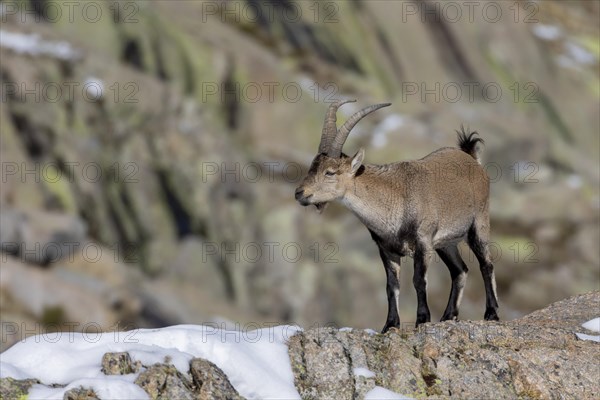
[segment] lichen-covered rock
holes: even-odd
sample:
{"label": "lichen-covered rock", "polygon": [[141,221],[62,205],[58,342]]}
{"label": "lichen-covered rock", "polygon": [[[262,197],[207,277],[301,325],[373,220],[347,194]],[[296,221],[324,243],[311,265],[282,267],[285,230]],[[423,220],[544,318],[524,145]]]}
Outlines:
{"label": "lichen-covered rock", "polygon": [[66,392],[63,397],[63,400],[101,400],[97,396],[92,389],[81,387],[73,389]]}
{"label": "lichen-covered rock", "polygon": [[107,375],[123,375],[133,373],[139,371],[139,364],[137,363],[134,364],[130,356],[127,352],[118,352],[114,353],[107,353],[103,355],[102,362],[102,372]]}
{"label": "lichen-covered rock", "polygon": [[296,376],[296,386],[303,399],[317,399],[354,398],[355,382],[353,370],[354,366],[350,354],[350,349],[356,347],[346,346],[339,338],[345,335],[339,335],[337,330],[333,328],[323,328],[309,331],[292,337],[290,343],[290,356],[292,363],[292,368]]}
{"label": "lichen-covered rock", "polygon": [[192,382],[184,375],[179,372],[173,365],[161,364],[155,364],[139,375],[135,383],[144,389],[151,399],[168,399],[195,400],[194,391]]}
{"label": "lichen-covered rock", "polygon": [[293,336],[289,344],[289,352],[296,385],[302,397],[310,399],[324,398],[353,399],[362,395],[356,379],[349,371],[362,366],[375,373],[375,383],[401,394],[413,397],[456,398],[488,398],[503,399],[524,398],[543,399],[562,398],[593,399],[600,391],[597,361],[600,357],[600,344],[579,340],[574,332],[583,331],[581,324],[597,316],[600,292],[594,292],[564,300],[521,319],[506,322],[460,321],[426,324],[415,330],[393,330],[385,335],[370,335],[362,331],[340,331],[333,329],[310,330]]}
{"label": "lichen-covered rock", "polygon": [[17,380],[12,378],[2,378],[0,381],[0,399],[18,399],[25,398],[28,392],[32,385],[41,383],[38,380],[34,379]]}
{"label": "lichen-covered rock", "polygon": [[195,358],[190,363],[190,371],[195,387],[197,400],[234,400],[243,399],[231,384],[224,372],[211,362],[207,360],[199,358]]}

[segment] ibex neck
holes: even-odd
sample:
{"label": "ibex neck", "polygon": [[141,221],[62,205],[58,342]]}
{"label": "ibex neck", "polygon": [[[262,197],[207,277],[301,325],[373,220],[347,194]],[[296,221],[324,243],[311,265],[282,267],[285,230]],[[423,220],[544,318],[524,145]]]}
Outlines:
{"label": "ibex neck", "polygon": [[401,188],[400,177],[394,177],[394,173],[386,166],[366,165],[364,171],[354,179],[354,187],[350,188],[342,199],[342,203],[347,207],[371,230],[383,235],[389,232],[393,232],[399,228],[403,212],[403,194]]}

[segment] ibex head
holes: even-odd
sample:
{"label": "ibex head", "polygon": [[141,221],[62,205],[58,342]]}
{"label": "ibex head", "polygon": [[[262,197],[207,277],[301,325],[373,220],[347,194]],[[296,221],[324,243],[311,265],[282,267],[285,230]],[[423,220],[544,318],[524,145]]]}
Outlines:
{"label": "ibex head", "polygon": [[352,182],[363,161],[365,151],[361,148],[353,157],[349,157],[342,153],[342,148],[351,130],[363,117],[380,108],[391,105],[386,103],[369,106],[353,114],[338,131],[336,123],[336,114],[339,107],[349,102],[353,102],[357,100],[346,100],[332,103],[329,107],[324,123],[318,153],[312,162],[307,175],[300,186],[296,189],[295,198],[302,206],[315,205],[319,213],[323,211],[328,202],[342,198],[348,189],[352,187]]}

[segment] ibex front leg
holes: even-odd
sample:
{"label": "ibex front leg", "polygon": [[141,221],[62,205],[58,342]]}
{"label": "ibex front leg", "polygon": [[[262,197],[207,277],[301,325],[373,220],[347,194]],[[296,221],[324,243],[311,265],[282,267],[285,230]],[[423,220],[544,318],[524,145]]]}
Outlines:
{"label": "ibex front leg", "polygon": [[414,254],[414,268],[413,283],[417,293],[417,301],[418,301],[416,325],[418,325],[426,322],[430,322],[430,313],[427,301],[427,295],[426,291],[427,283],[426,274],[431,256],[432,252],[428,246],[418,245]]}
{"label": "ibex front leg", "polygon": [[400,328],[399,304],[400,294],[400,257],[387,253],[380,248],[380,255],[386,271],[387,283],[388,313],[386,323],[382,331],[383,334],[393,327]]}

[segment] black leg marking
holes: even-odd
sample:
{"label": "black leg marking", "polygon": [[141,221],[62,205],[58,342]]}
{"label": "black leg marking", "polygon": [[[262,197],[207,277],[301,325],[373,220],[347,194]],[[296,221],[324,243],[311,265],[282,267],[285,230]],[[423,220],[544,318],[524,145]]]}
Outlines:
{"label": "black leg marking", "polygon": [[443,249],[437,249],[436,251],[442,260],[448,267],[452,280],[452,286],[447,307],[440,321],[453,320],[458,317],[460,303],[467,277],[468,269],[461,257],[458,250],[457,246],[453,245]]}
{"label": "black leg marking", "polygon": [[431,251],[422,246],[420,246],[415,250],[414,259],[414,268],[413,283],[417,293],[417,301],[418,301],[416,325],[418,325],[426,322],[430,322],[430,313],[427,301],[427,295],[426,290],[427,284],[426,273],[431,255]]}
{"label": "black leg marking", "polygon": [[489,223],[479,222],[476,220],[469,232],[468,239],[468,243],[478,260],[483,279],[486,292],[486,310],[484,316],[484,320],[500,320],[497,313],[498,307],[494,270],[489,249]]}
{"label": "black leg marking", "polygon": [[380,255],[384,265],[386,273],[387,283],[386,287],[388,302],[388,313],[386,323],[382,331],[383,334],[393,327],[400,328],[399,304],[400,288],[400,257],[388,253],[380,248]]}

